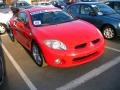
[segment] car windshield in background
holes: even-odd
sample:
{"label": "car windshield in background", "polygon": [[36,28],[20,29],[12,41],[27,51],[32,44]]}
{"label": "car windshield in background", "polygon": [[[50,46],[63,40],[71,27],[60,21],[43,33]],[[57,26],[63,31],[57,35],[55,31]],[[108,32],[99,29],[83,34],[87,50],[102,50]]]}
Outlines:
{"label": "car windshield in background", "polygon": [[30,6],[30,4],[23,2],[24,3],[21,2],[16,4],[18,6],[16,7],[26,6]]}
{"label": "car windshield in background", "polygon": [[39,3],[37,4],[44,5],[52,5],[49,3]]}
{"label": "car windshield in background", "polygon": [[92,7],[96,10],[94,11],[101,12],[102,12],[104,16],[105,15],[114,14],[116,13],[113,9],[108,6],[104,4],[95,4],[97,5],[92,5]]}
{"label": "car windshield in background", "polygon": [[0,9],[4,9],[8,7],[6,4],[2,3],[0,3]]}
{"label": "car windshield in background", "polygon": [[38,12],[33,12],[31,13],[32,21],[34,26],[40,26],[49,25],[62,23],[67,22],[74,20],[72,17],[65,12],[61,11],[51,11],[45,12],[47,11],[40,12],[42,11],[36,11]]}

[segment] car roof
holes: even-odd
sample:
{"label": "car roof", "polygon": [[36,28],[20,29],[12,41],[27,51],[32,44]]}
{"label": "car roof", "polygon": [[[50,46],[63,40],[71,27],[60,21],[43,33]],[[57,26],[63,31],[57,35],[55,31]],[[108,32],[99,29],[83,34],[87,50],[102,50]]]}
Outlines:
{"label": "car roof", "polygon": [[27,3],[29,2],[23,1],[18,1],[15,3]]}
{"label": "car roof", "polygon": [[79,2],[74,4],[84,4],[89,5],[96,4],[100,4],[102,2]]}
{"label": "car roof", "polygon": [[108,2],[120,2],[120,0],[108,0],[110,1],[105,1]]}
{"label": "car roof", "polygon": [[54,10],[52,11],[57,10],[62,10],[55,7],[49,7],[45,6],[47,7],[32,7],[28,9],[23,9],[20,11],[27,11],[31,12],[38,11],[43,11],[41,10],[45,11],[43,10],[49,10],[47,11],[51,10],[49,11]]}

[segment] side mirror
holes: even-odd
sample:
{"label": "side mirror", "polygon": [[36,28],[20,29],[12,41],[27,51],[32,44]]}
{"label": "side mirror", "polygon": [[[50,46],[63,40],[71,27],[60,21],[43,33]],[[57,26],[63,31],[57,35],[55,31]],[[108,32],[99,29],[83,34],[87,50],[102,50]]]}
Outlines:
{"label": "side mirror", "polygon": [[91,16],[95,16],[98,15],[94,12],[90,12],[89,15]]}

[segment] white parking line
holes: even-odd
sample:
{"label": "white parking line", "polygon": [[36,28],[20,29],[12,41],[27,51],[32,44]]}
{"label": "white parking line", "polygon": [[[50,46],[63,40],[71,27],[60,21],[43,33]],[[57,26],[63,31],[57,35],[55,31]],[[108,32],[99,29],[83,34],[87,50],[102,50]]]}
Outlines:
{"label": "white parking line", "polygon": [[22,69],[11,55],[2,43],[1,44],[3,49],[8,57],[10,61],[13,65],[22,78],[29,88],[31,90],[37,90],[37,88],[35,86],[30,80],[27,76]]}
{"label": "white parking line", "polygon": [[119,50],[115,48],[109,47],[108,46],[105,48],[118,52],[120,52],[120,50]]}
{"label": "white parking line", "polygon": [[[73,80],[70,82],[66,84],[65,85],[58,88],[55,90],[71,90],[75,88],[88,81],[89,80],[93,79],[93,78],[98,76],[99,75],[103,73],[109,69],[120,63],[120,57],[119,57],[115,58],[115,59],[100,66],[99,67],[92,70],[82,76],[79,77],[74,80]],[[114,49],[116,48],[106,47],[108,49],[118,52],[120,52],[120,50]]]}

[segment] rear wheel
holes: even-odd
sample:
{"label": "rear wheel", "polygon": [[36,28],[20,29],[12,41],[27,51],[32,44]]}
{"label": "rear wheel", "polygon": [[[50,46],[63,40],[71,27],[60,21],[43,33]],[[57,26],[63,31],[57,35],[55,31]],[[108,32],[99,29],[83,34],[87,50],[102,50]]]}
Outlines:
{"label": "rear wheel", "polygon": [[45,60],[43,55],[38,46],[36,43],[33,43],[32,46],[32,55],[35,61],[38,66],[42,67],[46,66]]}
{"label": "rear wheel", "polygon": [[6,31],[6,26],[4,24],[0,23],[0,33],[4,34]]}
{"label": "rear wheel", "polygon": [[3,62],[2,57],[0,57],[0,84],[2,84],[5,76],[5,72]]}
{"label": "rear wheel", "polygon": [[102,31],[102,33],[104,37],[104,38],[108,39],[112,39],[116,37],[116,34],[114,28],[108,25],[109,26],[105,26]]}
{"label": "rear wheel", "polygon": [[15,40],[13,32],[9,26],[8,35],[10,39],[10,40],[14,42]]}

